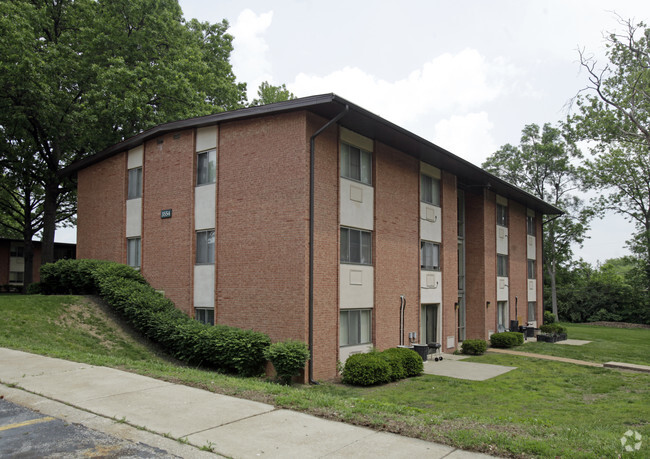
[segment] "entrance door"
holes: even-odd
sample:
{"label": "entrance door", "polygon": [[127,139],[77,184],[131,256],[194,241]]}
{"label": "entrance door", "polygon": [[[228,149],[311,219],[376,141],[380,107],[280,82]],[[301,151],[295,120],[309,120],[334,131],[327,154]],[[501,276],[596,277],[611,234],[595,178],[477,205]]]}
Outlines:
{"label": "entrance door", "polygon": [[424,344],[432,342],[439,342],[438,331],[438,316],[439,304],[422,304],[422,332],[421,336]]}

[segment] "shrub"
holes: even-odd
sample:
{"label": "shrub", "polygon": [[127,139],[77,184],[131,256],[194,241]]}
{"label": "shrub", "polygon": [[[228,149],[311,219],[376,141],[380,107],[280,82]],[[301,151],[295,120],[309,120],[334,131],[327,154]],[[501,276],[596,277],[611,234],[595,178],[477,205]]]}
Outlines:
{"label": "shrub", "polygon": [[543,333],[550,334],[562,334],[567,332],[567,331],[566,327],[564,327],[556,323],[551,323],[553,324],[545,324],[540,327],[540,331]]}
{"label": "shrub", "polygon": [[461,353],[469,355],[480,355],[484,354],[487,348],[487,341],[480,339],[467,339],[463,341],[461,348]]}
{"label": "shrub", "polygon": [[303,370],[310,355],[307,345],[303,341],[288,340],[287,341],[274,343],[264,351],[264,355],[273,365],[280,380],[286,384],[290,384],[293,377],[299,375],[301,370]]}
{"label": "shrub", "polygon": [[423,370],[423,362],[421,357],[418,353],[411,349],[405,348],[390,348],[383,351],[382,354],[387,355],[393,354],[399,356],[404,372],[404,377],[411,377],[420,375]]}
{"label": "shrub", "polygon": [[509,348],[523,344],[524,341],[523,334],[518,332],[503,332],[493,334],[490,338],[491,346],[498,348]]}
{"label": "shrub", "polygon": [[550,324],[555,323],[555,317],[553,313],[549,311],[544,311],[543,318],[544,325],[545,324]]}
{"label": "shrub", "polygon": [[201,365],[249,376],[262,373],[266,360],[263,353],[271,343],[267,334],[222,325],[212,326],[200,323],[176,308],[173,303],[150,286],[139,272],[128,266],[106,261],[90,260],[60,260],[41,267],[41,286],[43,293],[54,294],[88,294],[96,293],[146,337],[159,344],[167,352],[177,358],[192,364]]}
{"label": "shrub", "polygon": [[390,381],[396,381],[402,379],[406,377],[406,372],[404,368],[403,359],[400,353],[391,352],[393,349],[388,349],[379,353],[382,358],[386,360],[390,367]]}
{"label": "shrub", "polygon": [[389,364],[386,359],[381,356],[375,351],[370,353],[355,354],[348,357],[343,370],[343,382],[347,384],[363,386],[367,386],[386,383],[390,381],[391,369]]}
{"label": "shrub", "polygon": [[40,294],[41,292],[41,286],[39,282],[34,282],[36,283],[32,283],[27,286],[26,293],[29,295],[33,295]]}

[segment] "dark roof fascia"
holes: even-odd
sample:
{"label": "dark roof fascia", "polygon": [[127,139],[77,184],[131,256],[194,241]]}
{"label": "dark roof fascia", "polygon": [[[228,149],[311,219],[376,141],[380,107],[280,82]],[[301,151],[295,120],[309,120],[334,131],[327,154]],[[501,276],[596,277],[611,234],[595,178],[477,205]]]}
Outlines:
{"label": "dark roof fascia", "polygon": [[402,151],[422,161],[453,173],[458,179],[459,185],[465,185],[470,189],[482,187],[519,202],[532,209],[548,215],[563,214],[562,210],[503,180],[468,161],[393,123],[333,93],[329,93],[265,105],[246,108],[162,124],[154,127],[114,145],[96,154],[76,162],[61,171],[60,175],[69,175],[118,153],[135,147],[152,138],[178,130],[203,127],[223,122],[257,117],[300,110],[306,110],[327,118],[332,118],[348,105],[350,111],[338,122],[342,126]]}

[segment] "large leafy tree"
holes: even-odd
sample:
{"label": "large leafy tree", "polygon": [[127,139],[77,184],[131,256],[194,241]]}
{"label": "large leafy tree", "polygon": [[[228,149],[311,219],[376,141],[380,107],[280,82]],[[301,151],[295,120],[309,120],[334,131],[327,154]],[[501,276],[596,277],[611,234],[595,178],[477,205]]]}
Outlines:
{"label": "large leafy tree", "polygon": [[646,303],[650,307],[648,296],[650,289],[650,29],[642,23],[635,25],[630,21],[621,21],[625,32],[609,34],[606,38],[608,63],[601,64],[584,52],[580,52],[580,63],[587,73],[589,84],[576,98],[577,112],[571,120],[579,138],[590,141],[592,157],[586,164],[585,170],[588,185],[603,192],[596,202],[600,210],[610,210],[622,214],[636,224],[636,232],[627,243],[644,263]]}
{"label": "large leafy tree", "polygon": [[257,91],[258,97],[251,102],[250,106],[256,106],[296,99],[295,95],[288,90],[285,84],[275,86],[265,81],[261,83]]}
{"label": "large leafy tree", "polygon": [[553,314],[558,318],[556,277],[558,268],[573,259],[572,245],[583,243],[591,215],[590,209],[584,207],[582,201],[572,193],[579,187],[578,172],[573,164],[574,160],[582,156],[565,130],[545,124],[542,129],[534,123],[523,127],[520,146],[504,145],[484,162],[482,167],[492,173],[563,210],[564,214],[558,217],[551,217],[544,224],[544,251],[543,255],[544,267],[550,281]]}
{"label": "large leafy tree", "polygon": [[[0,0],[0,124],[3,146],[3,182],[17,183],[28,169],[32,181],[15,187],[19,194],[13,198],[24,206],[33,198],[37,217],[21,221],[32,234],[42,225],[43,262],[52,261],[54,233],[57,221],[71,214],[60,209],[74,209],[74,185],[58,173],[70,163],[157,124],[244,106],[245,85],[236,83],[229,60],[232,49],[232,37],[226,33],[228,22],[212,24],[184,20],[177,0]],[[30,190],[35,194],[30,198],[27,194]]]}

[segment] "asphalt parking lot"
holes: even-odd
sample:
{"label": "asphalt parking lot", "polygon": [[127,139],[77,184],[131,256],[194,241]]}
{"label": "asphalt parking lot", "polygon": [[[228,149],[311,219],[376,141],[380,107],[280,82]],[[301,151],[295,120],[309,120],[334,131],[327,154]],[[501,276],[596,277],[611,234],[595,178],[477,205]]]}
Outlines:
{"label": "asphalt parking lot", "polygon": [[123,439],[119,439],[93,430],[78,424],[72,424],[56,418],[44,415],[12,403],[0,398],[0,457],[15,458],[46,458],[50,457],[63,458],[91,457],[114,458],[170,458],[179,457],[170,454],[163,450],[140,443],[134,443]]}

